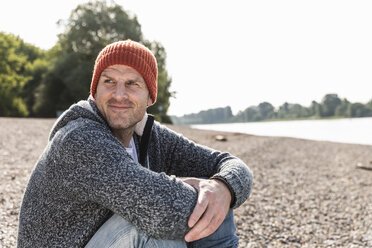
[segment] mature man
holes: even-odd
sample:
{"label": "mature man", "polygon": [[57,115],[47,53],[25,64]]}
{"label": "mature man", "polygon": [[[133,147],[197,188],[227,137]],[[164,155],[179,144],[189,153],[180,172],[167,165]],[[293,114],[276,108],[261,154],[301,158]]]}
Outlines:
{"label": "mature man", "polygon": [[91,84],[91,95],[88,100],[72,105],[56,122],[51,132],[48,144],[36,165],[25,192],[20,213],[18,247],[187,247],[237,247],[237,241],[231,208],[238,207],[249,197],[252,184],[252,175],[247,166],[236,157],[198,145],[158,123],[146,111],[147,107],[155,103],[157,94],[157,66],[155,57],[145,46],[133,41],[127,40],[113,43],[105,47],[97,57]]}

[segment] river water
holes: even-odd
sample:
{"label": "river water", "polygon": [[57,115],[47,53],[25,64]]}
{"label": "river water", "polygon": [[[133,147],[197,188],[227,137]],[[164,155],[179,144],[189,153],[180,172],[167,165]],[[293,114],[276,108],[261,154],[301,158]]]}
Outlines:
{"label": "river water", "polygon": [[219,124],[197,125],[191,125],[195,128],[220,131],[237,132],[263,136],[276,136],[300,138],[314,140],[339,142],[346,143],[363,144],[372,145],[372,117],[366,118],[353,118],[345,119],[323,120],[310,120],[288,121],[256,122]]}

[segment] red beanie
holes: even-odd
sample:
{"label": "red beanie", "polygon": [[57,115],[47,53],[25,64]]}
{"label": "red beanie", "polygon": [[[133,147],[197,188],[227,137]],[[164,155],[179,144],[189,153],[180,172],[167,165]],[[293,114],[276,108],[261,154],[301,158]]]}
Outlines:
{"label": "red beanie", "polygon": [[143,45],[137,42],[130,40],[126,40],[124,41],[119,41],[108,45],[101,51],[96,59],[94,69],[90,90],[93,98],[96,92],[97,85],[101,74],[103,70],[112,65],[120,64],[129,66],[133,68],[142,75],[146,83],[151,97],[155,104],[157,93],[157,75],[158,75],[156,58],[155,57],[150,50]]}

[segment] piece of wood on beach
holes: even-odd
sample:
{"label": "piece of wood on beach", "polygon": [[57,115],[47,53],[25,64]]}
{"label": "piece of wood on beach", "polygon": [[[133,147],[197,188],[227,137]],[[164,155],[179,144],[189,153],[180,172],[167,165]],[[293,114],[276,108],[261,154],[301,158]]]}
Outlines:
{"label": "piece of wood on beach", "polygon": [[357,163],[356,166],[358,169],[371,170],[372,172],[372,160],[368,162],[370,163],[369,164],[365,163],[367,164],[364,164],[360,162]]}
{"label": "piece of wood on beach", "polygon": [[227,139],[225,136],[221,135],[216,135],[215,138],[216,141],[220,141],[224,142],[228,140]]}

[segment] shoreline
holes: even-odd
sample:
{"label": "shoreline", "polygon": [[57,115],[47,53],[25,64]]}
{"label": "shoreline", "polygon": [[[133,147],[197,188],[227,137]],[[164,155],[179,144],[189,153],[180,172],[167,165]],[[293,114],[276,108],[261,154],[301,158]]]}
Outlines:
{"label": "shoreline", "polygon": [[259,136],[276,137],[287,137],[300,139],[304,139],[312,141],[326,141],[340,143],[353,144],[372,145],[372,137],[369,130],[372,123],[372,117],[367,118],[347,119],[323,120],[281,121],[282,122],[250,122],[242,123],[220,124],[191,125],[194,128],[205,130],[230,131],[251,134]]}
{"label": "shoreline", "polygon": [[[218,150],[227,151],[240,158],[250,167],[254,175],[254,184],[251,196],[241,207],[235,210],[235,218],[240,238],[240,247],[330,247],[343,246],[363,247],[372,246],[372,175],[372,171],[357,169],[357,164],[368,164],[372,159],[372,146],[278,137],[257,136],[240,133],[193,129],[186,126],[166,125],[170,128],[196,142]],[[46,145],[50,129],[54,123],[55,119],[0,118],[0,247],[14,247],[16,243],[19,209],[24,190],[34,165]],[[216,141],[215,135],[223,135],[227,141]]]}

